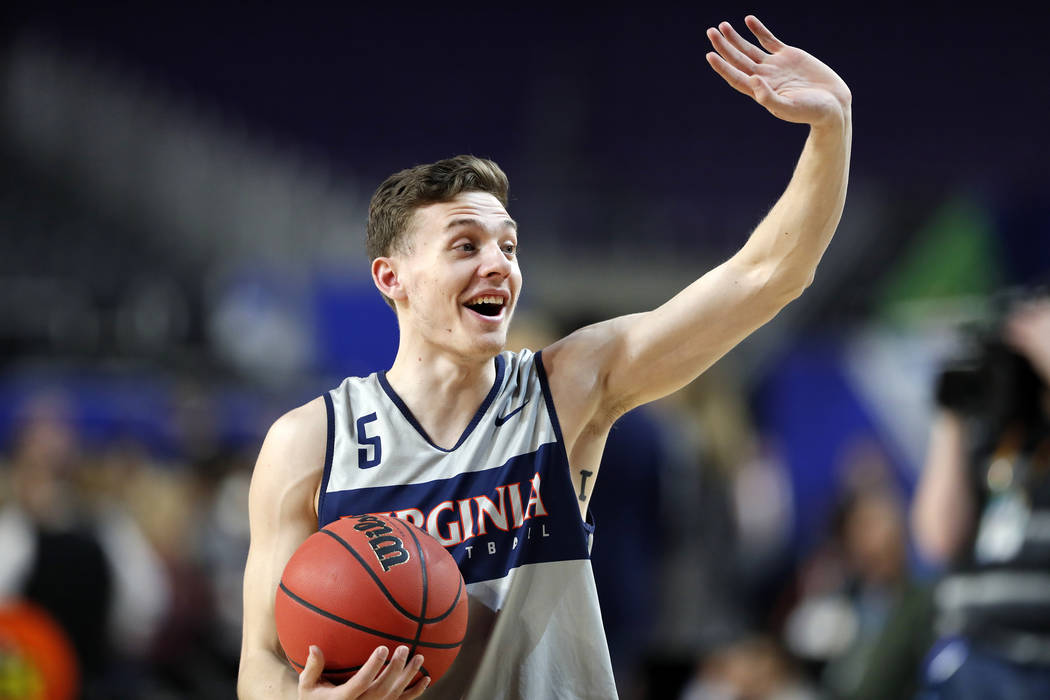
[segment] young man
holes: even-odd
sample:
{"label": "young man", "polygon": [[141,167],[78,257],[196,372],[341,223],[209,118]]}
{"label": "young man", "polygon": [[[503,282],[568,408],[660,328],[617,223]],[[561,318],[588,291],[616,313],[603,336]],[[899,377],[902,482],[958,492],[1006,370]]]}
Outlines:
{"label": "young man", "polygon": [[851,93],[840,78],[817,59],[776,39],[755,17],[745,19],[762,48],[745,41],[727,22],[706,32],[716,51],[706,54],[710,65],[734,88],[750,96],[782,120],[810,125],[809,136],[788,188],[739,252],[657,309],[586,327],[534,354],[501,353],[522,280],[516,257],[517,227],[506,211],[506,179],[493,163],[465,156],[401,172],[384,182],[372,200],[368,233],[374,283],[397,311],[401,338],[391,370],[345,381],[340,387],[278,419],[264,442],[253,479],[250,504],[251,546],[245,576],[244,632],[239,683],[241,698],[415,698],[427,687],[425,681],[409,685],[418,668],[425,670],[426,648],[379,649],[353,678],[336,688],[319,680],[324,658],[315,647],[298,680],[281,654],[273,618],[273,598],[284,564],[304,538],[338,517],[358,513],[389,512],[424,527],[453,552],[468,584],[471,623],[459,659],[426,696],[434,698],[608,698],[616,695],[589,565],[587,508],[609,427],[627,410],[679,390],[803,291],[836,228],[845,198],[851,138]]}

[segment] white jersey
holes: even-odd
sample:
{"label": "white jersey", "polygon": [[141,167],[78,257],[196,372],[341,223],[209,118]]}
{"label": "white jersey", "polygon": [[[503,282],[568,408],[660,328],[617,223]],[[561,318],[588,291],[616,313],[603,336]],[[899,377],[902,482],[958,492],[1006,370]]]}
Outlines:
{"label": "white jersey", "polygon": [[456,445],[446,450],[433,443],[381,372],[364,378],[350,377],[324,397],[328,414],[328,441],[319,508],[320,527],[346,515],[389,513],[426,529],[454,555],[468,587],[470,619],[463,648],[448,673],[425,693],[430,700],[566,699],[615,699],[616,691],[589,556],[593,526],[581,519],[564,444],[539,353],[527,351],[497,355],[495,383]]}

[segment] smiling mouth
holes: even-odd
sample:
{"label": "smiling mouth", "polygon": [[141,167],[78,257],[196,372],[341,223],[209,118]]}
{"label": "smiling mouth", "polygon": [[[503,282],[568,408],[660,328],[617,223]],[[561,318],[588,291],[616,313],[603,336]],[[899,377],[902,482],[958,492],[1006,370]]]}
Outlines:
{"label": "smiling mouth", "polygon": [[505,300],[499,297],[489,296],[485,296],[472,300],[464,305],[469,309],[481,315],[488,317],[494,317],[499,315],[505,307]]}

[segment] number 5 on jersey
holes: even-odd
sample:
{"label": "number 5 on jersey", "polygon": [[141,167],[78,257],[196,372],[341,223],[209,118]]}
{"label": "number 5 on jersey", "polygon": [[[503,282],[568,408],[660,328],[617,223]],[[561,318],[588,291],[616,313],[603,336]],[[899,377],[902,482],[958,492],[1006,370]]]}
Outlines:
{"label": "number 5 on jersey", "polygon": [[357,441],[361,445],[370,445],[372,448],[372,455],[369,459],[369,450],[363,446],[358,449],[358,467],[361,469],[366,469],[378,466],[382,457],[381,439],[379,435],[369,437],[366,433],[366,424],[373,422],[377,420],[377,415],[374,411],[373,413],[360,417],[356,422]]}

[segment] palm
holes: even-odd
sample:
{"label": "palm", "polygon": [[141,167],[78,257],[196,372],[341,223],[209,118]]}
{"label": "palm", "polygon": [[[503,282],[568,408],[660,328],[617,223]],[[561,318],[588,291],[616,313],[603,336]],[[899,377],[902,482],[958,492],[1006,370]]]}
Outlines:
{"label": "palm", "polygon": [[760,47],[750,43],[737,33],[728,22],[721,23],[718,29],[708,29],[707,35],[716,51],[707,54],[707,58],[712,67],[735,89],[752,97],[777,117],[790,122],[812,124],[820,124],[844,114],[849,108],[851,97],[848,87],[829,67],[803,50],[783,44],[755,17],[749,16],[744,20],[759,42]]}

